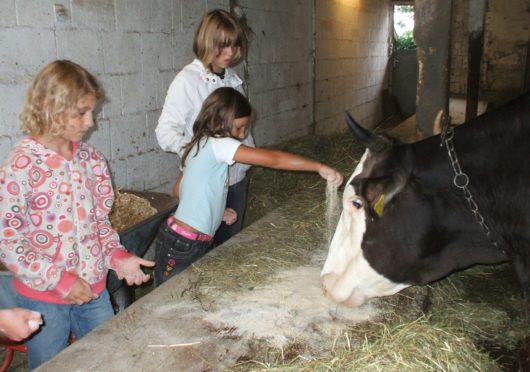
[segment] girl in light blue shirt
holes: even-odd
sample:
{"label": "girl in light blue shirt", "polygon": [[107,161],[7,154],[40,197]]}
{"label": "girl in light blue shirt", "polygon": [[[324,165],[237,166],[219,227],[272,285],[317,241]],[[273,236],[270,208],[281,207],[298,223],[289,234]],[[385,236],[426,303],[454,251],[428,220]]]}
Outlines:
{"label": "girl in light blue shirt", "polygon": [[[160,146],[165,151],[174,152],[182,159],[185,145],[190,142],[193,135],[193,125],[205,99],[215,90],[221,87],[231,87],[244,94],[243,82],[233,68],[242,62],[246,55],[247,45],[244,33],[236,18],[226,11],[221,9],[214,9],[204,15],[196,31],[193,46],[193,50],[196,58],[179,72],[169,87],[159,121],[155,133]],[[240,231],[242,227],[244,213],[246,206],[248,181],[246,173],[250,166],[245,164],[236,163],[229,167],[229,187],[227,197],[227,205],[241,215],[237,222],[231,225],[221,224],[214,237],[214,244],[218,246]],[[245,145],[254,146],[253,138],[250,134],[244,141]]]}
{"label": "girl in light blue shirt", "polygon": [[318,172],[322,178],[338,186],[342,183],[343,177],[338,171],[319,162],[290,153],[247,146],[241,142],[248,136],[252,109],[247,99],[239,92],[233,88],[225,87],[216,90],[206,99],[193,126],[193,137],[185,147],[182,162],[184,168],[175,185],[174,192],[179,199],[177,211],[160,227],[155,243],[156,257],[155,284],[158,285],[180,272],[205,254],[211,248],[213,235],[223,220],[228,225],[237,222],[238,216],[234,210],[226,207],[226,197],[229,181],[228,167],[235,162],[285,170]]}

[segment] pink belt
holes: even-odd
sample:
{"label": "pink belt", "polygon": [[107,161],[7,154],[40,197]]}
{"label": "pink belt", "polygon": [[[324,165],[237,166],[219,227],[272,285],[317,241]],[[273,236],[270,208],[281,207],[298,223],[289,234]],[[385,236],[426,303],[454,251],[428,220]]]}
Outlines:
{"label": "pink belt", "polygon": [[191,240],[206,241],[211,241],[212,237],[206,234],[194,232],[191,232],[187,230],[183,227],[177,224],[175,220],[174,216],[170,216],[167,221],[168,227],[176,233],[186,238]]}

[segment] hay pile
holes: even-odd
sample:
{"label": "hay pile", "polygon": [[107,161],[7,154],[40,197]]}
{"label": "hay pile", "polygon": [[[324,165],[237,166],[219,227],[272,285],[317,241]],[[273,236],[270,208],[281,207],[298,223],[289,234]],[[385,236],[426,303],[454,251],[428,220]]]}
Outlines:
{"label": "hay pile", "polygon": [[[522,370],[522,354],[528,346],[530,330],[530,313],[510,265],[496,266],[480,266],[455,274],[430,286],[412,288],[385,299],[382,304],[393,310],[383,319],[354,326],[339,339],[327,356],[309,359],[304,355],[304,345],[295,344],[278,351],[257,344],[255,355],[244,358],[229,370],[236,371],[463,371],[501,371]],[[276,228],[273,223],[264,230],[255,232],[256,236],[276,236],[284,244],[265,260],[259,246],[247,241],[233,258],[233,262],[210,260],[199,266],[201,279],[197,285],[199,298],[201,288],[219,287],[225,290],[250,288],[265,281],[269,275],[280,268],[291,268],[305,263],[311,255],[311,249],[320,244],[314,237],[322,235],[325,229],[324,183],[314,174],[286,172],[254,167],[250,169],[249,201],[245,222],[246,226],[286,203],[295,210],[286,228]],[[308,137],[284,143],[274,148],[304,155],[332,165],[349,177],[364,150],[346,134],[315,138]],[[431,293],[422,314],[409,313],[407,306],[411,304],[403,299],[413,300],[422,290]],[[253,232],[251,225],[246,232]]]}
{"label": "hay pile", "polygon": [[152,207],[148,200],[128,192],[124,192],[117,190],[115,194],[115,198],[113,206],[109,216],[112,225],[118,233],[120,233],[140,222],[154,215],[158,212],[156,208]]}
{"label": "hay pile", "polygon": [[269,355],[268,359],[248,361],[234,367],[233,371],[420,371],[525,371],[523,364],[530,326],[530,315],[527,310],[527,305],[511,275],[511,268],[507,265],[492,267],[478,267],[452,275],[430,287],[432,307],[414,320],[399,313],[404,309],[397,308],[394,315],[381,321],[363,323],[344,333],[342,339],[337,341],[337,347],[328,356],[309,360],[300,355],[290,355],[288,359],[280,355]]}

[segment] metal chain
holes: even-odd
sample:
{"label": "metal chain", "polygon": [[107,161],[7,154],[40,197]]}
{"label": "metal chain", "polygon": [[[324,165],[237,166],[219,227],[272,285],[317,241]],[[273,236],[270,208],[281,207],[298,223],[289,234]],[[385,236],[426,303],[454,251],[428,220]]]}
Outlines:
{"label": "metal chain", "polygon": [[469,177],[462,171],[452,140],[454,135],[454,131],[452,127],[448,127],[444,140],[451,163],[453,169],[455,173],[453,180],[455,186],[463,190],[464,196],[468,203],[471,210],[486,236],[487,236],[490,242],[496,247],[498,247],[498,243],[491,235],[491,231],[487,225],[483,216],[480,212],[478,206],[473,197],[468,187],[469,183]]}

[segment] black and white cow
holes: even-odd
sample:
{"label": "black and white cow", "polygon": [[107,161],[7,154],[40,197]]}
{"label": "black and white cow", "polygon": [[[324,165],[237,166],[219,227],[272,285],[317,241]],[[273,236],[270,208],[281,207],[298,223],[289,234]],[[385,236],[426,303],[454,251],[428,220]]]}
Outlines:
{"label": "black and white cow", "polygon": [[[350,306],[359,306],[370,298],[391,295],[411,285],[423,285],[475,264],[491,264],[512,261],[526,294],[530,299],[530,94],[526,94],[495,111],[489,112],[455,129],[448,146],[454,146],[452,165],[447,147],[441,145],[441,136],[436,136],[408,145],[394,144],[387,138],[373,134],[353,123],[348,123],[368,147],[345,187],[343,198],[343,211],[337,226],[321,275],[321,280],[325,293],[335,301]],[[455,180],[455,168],[468,176],[469,182],[466,187],[465,176],[459,175]]]}

